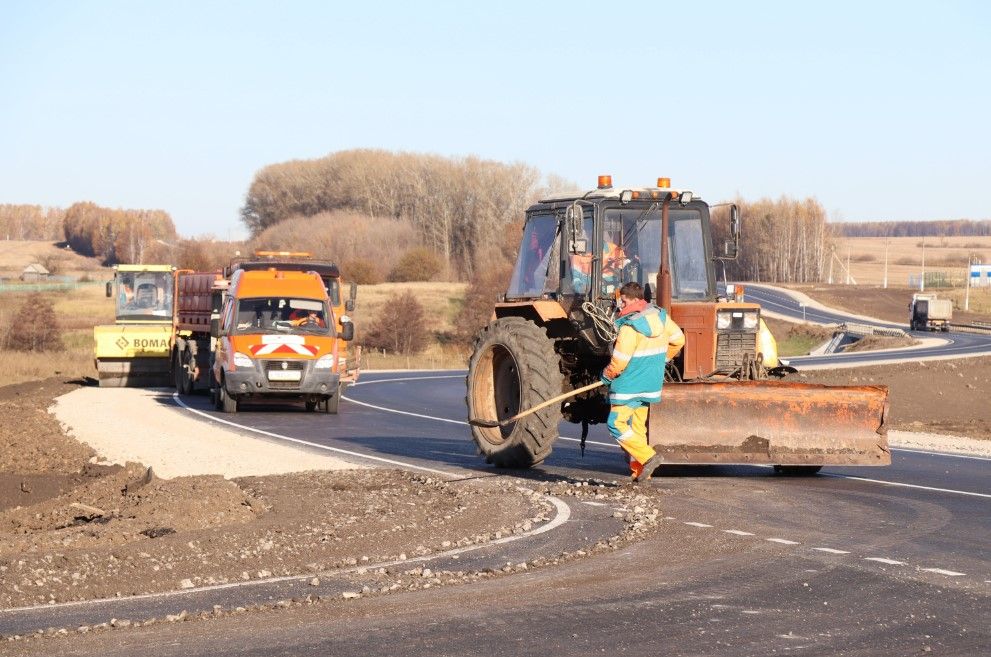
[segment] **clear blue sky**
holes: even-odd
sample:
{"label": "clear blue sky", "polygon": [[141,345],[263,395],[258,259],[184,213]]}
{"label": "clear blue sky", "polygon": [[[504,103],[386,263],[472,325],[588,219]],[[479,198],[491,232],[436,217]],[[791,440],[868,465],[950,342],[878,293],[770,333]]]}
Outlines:
{"label": "clear blue sky", "polygon": [[521,161],[591,187],[598,173],[612,173],[617,184],[644,185],[663,175],[711,200],[816,195],[834,219],[988,218],[991,172],[991,11],[984,2],[710,2],[562,2],[553,6],[538,2],[59,2],[3,0],[0,11],[0,202],[65,206],[80,199],[114,207],[165,208],[183,234],[241,235],[238,211],[255,171],[268,164],[362,146]]}

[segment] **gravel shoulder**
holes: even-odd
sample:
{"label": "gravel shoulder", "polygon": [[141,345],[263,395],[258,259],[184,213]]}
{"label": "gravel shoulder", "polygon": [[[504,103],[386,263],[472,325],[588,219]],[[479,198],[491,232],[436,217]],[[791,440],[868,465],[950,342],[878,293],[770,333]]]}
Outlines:
{"label": "gravel shoulder", "polygon": [[[207,423],[180,409],[173,401],[171,392],[153,389],[80,387],[56,399],[51,411],[70,435],[95,450],[100,463],[123,465],[132,461],[153,468],[155,475],[164,478],[201,475],[219,475],[225,478],[272,475],[313,470],[340,470],[362,468],[367,466],[265,439],[255,434],[244,433],[215,423]],[[113,425],[108,425],[107,418],[113,418]]]}

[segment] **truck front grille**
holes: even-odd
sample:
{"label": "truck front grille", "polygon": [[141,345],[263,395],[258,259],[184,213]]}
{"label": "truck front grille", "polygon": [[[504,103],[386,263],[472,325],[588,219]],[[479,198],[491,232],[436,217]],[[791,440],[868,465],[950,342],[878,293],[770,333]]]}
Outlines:
{"label": "truck front grille", "polygon": [[294,360],[273,359],[264,361],[264,369],[267,379],[269,371],[297,371],[301,372],[300,380],[296,381],[274,381],[269,378],[267,382],[269,390],[289,391],[300,390],[302,381],[305,376],[303,373],[305,369],[304,361]]}

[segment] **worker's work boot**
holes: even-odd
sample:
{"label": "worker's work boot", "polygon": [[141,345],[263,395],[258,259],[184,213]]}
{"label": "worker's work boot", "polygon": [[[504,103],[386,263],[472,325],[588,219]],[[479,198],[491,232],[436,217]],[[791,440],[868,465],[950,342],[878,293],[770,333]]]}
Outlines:
{"label": "worker's work boot", "polygon": [[630,458],[629,463],[631,470],[631,478],[633,482],[637,482],[640,478],[643,470],[643,465],[634,459]]}
{"label": "worker's work boot", "polygon": [[642,482],[650,479],[655,470],[663,464],[663,458],[658,454],[654,454],[646,463],[642,465],[641,470],[639,475],[633,478],[633,482]]}

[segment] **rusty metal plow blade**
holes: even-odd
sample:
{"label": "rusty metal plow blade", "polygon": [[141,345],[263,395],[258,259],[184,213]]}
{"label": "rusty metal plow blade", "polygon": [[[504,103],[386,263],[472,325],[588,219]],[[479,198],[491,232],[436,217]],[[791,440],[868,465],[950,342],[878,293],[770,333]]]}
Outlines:
{"label": "rusty metal plow blade", "polygon": [[666,461],[671,463],[706,464],[724,463],[792,465],[884,465],[890,464],[885,423],[887,411],[887,388],[883,386],[833,386],[763,381],[665,384],[661,404],[650,406],[649,441]]}

